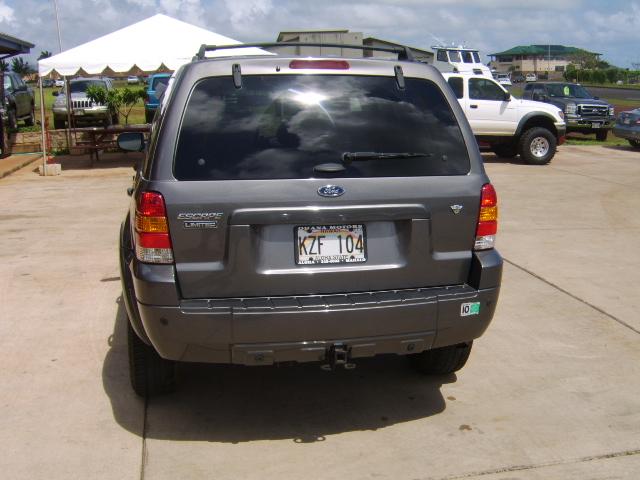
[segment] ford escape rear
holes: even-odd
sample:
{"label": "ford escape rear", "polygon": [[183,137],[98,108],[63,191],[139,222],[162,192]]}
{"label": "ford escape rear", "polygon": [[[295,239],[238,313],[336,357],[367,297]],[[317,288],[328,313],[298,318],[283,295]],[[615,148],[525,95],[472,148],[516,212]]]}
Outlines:
{"label": "ford escape rear", "polygon": [[[179,70],[155,118],[145,161],[135,177],[131,207],[121,229],[121,265],[124,297],[129,319],[129,355],[133,388],[143,396],[173,389],[176,361],[250,365],[268,365],[283,362],[317,362],[329,369],[342,365],[349,367],[359,358],[385,353],[408,354],[423,373],[450,373],[464,366],[474,339],[480,336],[491,321],[499,293],[502,259],[493,247],[497,226],[497,200],[482,163],[474,137],[453,93],[435,68],[408,60],[298,58],[278,56],[238,56],[215,59],[197,59]],[[125,134],[118,140],[124,148],[138,149],[142,140],[134,134]]]}

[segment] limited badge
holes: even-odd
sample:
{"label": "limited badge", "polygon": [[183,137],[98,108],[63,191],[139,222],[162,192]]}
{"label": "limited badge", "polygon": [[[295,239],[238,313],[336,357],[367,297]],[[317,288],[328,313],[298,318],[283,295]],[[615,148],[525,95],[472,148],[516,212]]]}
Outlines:
{"label": "limited badge", "polygon": [[461,308],[460,315],[463,316],[478,315],[480,311],[480,302],[472,302],[470,303],[465,303],[461,304]]}

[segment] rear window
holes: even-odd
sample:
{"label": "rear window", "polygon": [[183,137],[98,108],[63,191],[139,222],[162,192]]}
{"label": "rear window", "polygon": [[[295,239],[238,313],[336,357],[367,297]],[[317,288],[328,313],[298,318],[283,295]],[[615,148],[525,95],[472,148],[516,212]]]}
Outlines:
{"label": "rear window", "polygon": [[427,80],[406,78],[406,89],[398,89],[394,77],[287,75],[265,75],[261,76],[242,76],[242,88],[236,89],[231,77],[206,78],[196,84],[187,104],[179,135],[174,167],[175,178],[182,180],[282,179],[315,177],[314,166],[327,163],[341,163],[345,152],[422,153],[422,157],[383,159],[350,162],[340,177],[384,177],[467,174],[470,168],[468,154],[457,120],[438,86]]}
{"label": "rear window", "polygon": [[448,83],[452,89],[456,97],[456,98],[460,99],[464,98],[463,83],[463,78],[459,77],[451,77],[448,79]]}

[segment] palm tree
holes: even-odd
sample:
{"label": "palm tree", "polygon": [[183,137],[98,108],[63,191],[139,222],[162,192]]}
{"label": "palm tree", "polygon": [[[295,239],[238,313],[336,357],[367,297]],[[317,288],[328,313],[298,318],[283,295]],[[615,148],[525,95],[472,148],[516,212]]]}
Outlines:
{"label": "palm tree", "polygon": [[8,72],[9,70],[9,65],[6,61],[2,60],[0,60],[0,71],[3,72]]}
{"label": "palm tree", "polygon": [[46,50],[42,51],[41,51],[39,56],[38,56],[37,60],[40,60],[51,57],[52,55],[53,54],[49,51]]}
{"label": "palm tree", "polygon": [[28,74],[32,72],[31,66],[29,65],[28,61],[26,61],[21,57],[17,57],[12,59],[11,65],[11,69],[16,73],[20,75],[24,75]]}

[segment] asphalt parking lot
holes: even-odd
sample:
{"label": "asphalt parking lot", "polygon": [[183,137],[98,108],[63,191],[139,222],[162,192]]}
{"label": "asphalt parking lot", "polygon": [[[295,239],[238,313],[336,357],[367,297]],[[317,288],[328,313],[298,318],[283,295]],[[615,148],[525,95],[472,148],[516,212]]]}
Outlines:
{"label": "asphalt parking lot", "polygon": [[501,297],[493,324],[475,345],[468,365],[456,375],[426,379],[411,372],[403,358],[395,357],[359,362],[357,370],[326,373],[314,365],[279,368],[249,368],[188,365],[181,369],[183,381],[179,393],[144,401],[133,395],[128,383],[124,310],[121,303],[117,253],[118,228],[129,199],[124,193],[131,180],[132,168],[107,159],[100,169],[87,170],[69,162],[60,177],[39,177],[29,167],[0,180],[0,257],[0,352],[2,360],[0,399],[0,477],[14,479],[171,479],[204,478],[229,479],[523,479],[636,479],[640,468],[640,152],[625,148],[563,146],[550,165],[541,167],[498,161],[492,154],[485,155],[486,167],[499,194],[501,213],[498,247],[506,260]]}

